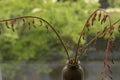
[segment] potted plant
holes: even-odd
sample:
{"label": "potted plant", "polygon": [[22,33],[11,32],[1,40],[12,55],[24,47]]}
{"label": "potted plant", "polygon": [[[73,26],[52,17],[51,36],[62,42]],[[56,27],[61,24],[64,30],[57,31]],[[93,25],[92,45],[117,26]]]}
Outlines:
{"label": "potted plant", "polygon": [[[63,67],[62,76],[62,80],[84,80],[84,72],[81,66],[80,65],[80,61],[79,61],[82,56],[83,55],[84,55],[87,49],[90,45],[95,43],[97,39],[103,37],[107,36],[107,46],[105,52],[105,58],[103,62],[104,62],[104,71],[102,73],[102,77],[103,75],[102,79],[106,79],[104,78],[108,77],[112,79],[111,72],[112,74],[108,60],[109,60],[109,52],[112,51],[114,44],[114,40],[112,38],[113,32],[114,34],[115,27],[117,27],[117,28],[120,33],[120,25],[118,26],[114,26],[119,22],[120,22],[120,19],[116,20],[113,24],[110,17],[110,16],[105,10],[100,8],[100,9],[95,10],[88,18],[87,21],[86,21],[81,33],[80,34],[78,42],[76,48],[76,52],[75,50],[74,56],[70,56],[68,52],[68,48],[67,50],[66,46],[61,37],[55,28],[47,21],[40,17],[32,16],[24,16],[10,19],[6,19],[0,20],[0,23],[5,24],[7,28],[8,28],[12,29],[13,33],[15,31],[15,27],[14,25],[18,22],[20,21],[23,25],[28,25],[29,29],[31,29],[31,27],[35,27],[35,22],[38,21],[39,21],[41,25],[44,25],[46,29],[50,28],[54,31],[64,48],[67,56],[67,65],[65,65],[64,69]],[[83,45],[81,45],[81,40],[85,38],[87,34],[87,32],[91,30],[92,25],[94,25],[94,22],[96,21],[100,22],[100,26],[99,24],[100,27],[102,23],[103,24],[107,22],[107,24],[102,28],[104,29],[99,30],[92,39]],[[2,31],[2,25],[0,28],[0,34]],[[32,21],[27,22],[27,20],[31,19],[30,20]],[[113,58],[110,58],[113,63]],[[12,26],[9,26],[10,25]]]}

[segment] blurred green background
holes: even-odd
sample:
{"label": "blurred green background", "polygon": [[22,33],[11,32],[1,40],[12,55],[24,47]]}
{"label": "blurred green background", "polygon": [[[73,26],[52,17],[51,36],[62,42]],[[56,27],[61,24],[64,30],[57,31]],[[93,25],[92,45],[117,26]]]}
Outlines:
{"label": "blurred green background", "polygon": [[[37,16],[42,18],[46,20],[58,31],[65,43],[71,56],[76,47],[78,38],[81,31],[85,23],[85,22],[90,14],[99,7],[104,8],[108,11],[109,11],[113,21],[119,19],[120,17],[120,1],[118,0],[0,0],[0,20],[5,19],[18,17],[23,16]],[[46,30],[44,26],[40,26],[40,25],[37,21],[36,24],[36,29],[34,28],[33,27],[30,31],[27,27],[24,31],[24,27],[23,25],[19,23],[16,25],[16,29],[13,33],[12,30],[7,29],[5,25],[1,22],[0,24],[3,28],[3,30],[0,36],[0,60],[3,67],[3,69],[11,69],[7,71],[9,72],[5,72],[4,76],[6,79],[4,80],[8,80],[8,74],[9,76],[10,74],[9,79],[13,80],[14,75],[15,77],[15,72],[20,70],[19,66],[17,67],[16,68],[14,63],[26,63],[24,64],[30,63],[34,63],[38,62],[43,63],[57,62],[60,63],[65,62],[67,58],[64,49],[55,34],[50,29]],[[99,26],[101,26],[98,22],[94,25],[98,28],[93,28],[90,33],[91,35],[97,32]],[[47,66],[48,67],[44,67],[39,71],[42,72],[47,72],[47,73],[51,71],[51,68]],[[11,73],[13,74],[9,73],[14,69],[8,64],[5,64],[6,62],[12,64],[13,67],[14,64],[15,69],[16,70]],[[120,36],[116,29],[116,31],[114,35],[115,40],[116,39]],[[83,40],[82,43],[86,42],[86,40]],[[118,50],[119,52],[120,48],[120,46]],[[23,79],[26,80],[28,79]]]}
{"label": "blurred green background", "polygon": [[[56,2],[52,2],[52,0],[26,0],[22,1],[22,0],[17,1],[15,0],[1,0],[0,3],[0,8],[1,8],[0,12],[1,16],[0,14],[1,19],[15,18],[16,17],[28,15],[41,17],[42,18],[46,20],[57,30],[59,30],[59,32],[62,37],[66,43],[66,46],[72,51],[77,43],[79,35],[84,25],[87,18],[91,12],[98,8],[99,4],[97,3],[91,3],[93,2],[87,3],[83,1],[85,0],[75,1],[69,1],[69,0],[64,2],[62,1]],[[5,28],[1,35],[0,36],[0,46],[2,46],[0,49],[0,59],[3,61],[28,61],[32,60],[39,61],[53,61],[57,59],[61,59],[61,60],[66,58],[66,55],[64,50],[59,41],[55,35],[51,30],[48,30],[48,33],[43,27],[40,27],[40,25],[36,23],[37,29],[33,29],[29,31],[28,29],[27,29],[23,31],[24,26],[18,23],[16,27],[19,28],[14,32],[11,30]],[[58,57],[58,56],[61,58],[55,58],[55,56]],[[2,23],[1,25],[4,27],[5,27]]]}

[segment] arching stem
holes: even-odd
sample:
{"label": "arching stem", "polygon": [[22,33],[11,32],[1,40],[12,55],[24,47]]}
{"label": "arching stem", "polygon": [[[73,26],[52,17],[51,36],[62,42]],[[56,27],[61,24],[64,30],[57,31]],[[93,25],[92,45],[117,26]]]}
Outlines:
{"label": "arching stem", "polygon": [[[94,14],[96,14],[97,11],[102,11],[107,14],[108,14],[104,9],[98,8],[100,9],[95,10],[88,18],[83,28],[78,40],[77,47],[75,55],[75,60],[77,60],[77,58],[78,54],[81,41],[81,39],[82,35],[86,28],[86,26]],[[108,16],[109,20],[109,26],[111,26],[111,21],[110,16]],[[91,43],[93,41],[95,40],[91,40],[89,45],[88,43],[89,46]],[[82,49],[85,48],[87,47],[83,47]],[[79,53],[82,54],[82,52]],[[98,34],[97,37],[99,36]]]}
{"label": "arching stem", "polygon": [[67,55],[68,60],[70,60],[70,57],[67,49],[61,37],[57,31],[56,31],[54,27],[53,29],[53,26],[47,21],[39,17],[33,16],[23,16],[21,17],[20,17],[9,19],[0,20],[0,22],[12,21],[15,20],[22,19],[33,18],[41,20],[44,22],[54,31],[61,43],[64,48],[65,51]]}

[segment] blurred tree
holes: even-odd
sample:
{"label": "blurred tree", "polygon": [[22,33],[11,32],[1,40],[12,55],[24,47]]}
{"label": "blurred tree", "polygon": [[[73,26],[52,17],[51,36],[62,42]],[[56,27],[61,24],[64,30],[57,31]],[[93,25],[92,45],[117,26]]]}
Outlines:
{"label": "blurred tree", "polygon": [[100,8],[104,8],[104,9],[109,7],[109,3],[108,0],[99,0],[100,6]]}

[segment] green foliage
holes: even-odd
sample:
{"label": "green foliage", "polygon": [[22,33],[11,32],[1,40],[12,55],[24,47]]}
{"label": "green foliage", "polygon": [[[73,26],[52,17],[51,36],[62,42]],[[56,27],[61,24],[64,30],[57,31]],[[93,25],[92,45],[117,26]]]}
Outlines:
{"label": "green foliage", "polygon": [[[93,3],[85,3],[84,0],[83,0],[76,2],[67,1],[65,2],[59,2],[53,3],[49,1],[50,2],[45,3],[45,2],[41,0],[41,1],[36,0],[32,1],[27,0],[25,1],[21,0],[20,2],[19,0],[17,4],[15,0],[11,0],[7,1],[0,1],[1,11],[0,10],[1,15],[1,19],[11,18],[20,16],[27,15],[39,16],[43,18],[53,25],[57,31],[59,31],[60,34],[65,42],[66,45],[71,53],[72,53],[72,51],[75,47],[77,43],[79,36],[80,33],[85,23],[85,22],[89,15],[90,14],[96,9],[93,8],[97,8],[99,4]],[[0,52],[0,59],[3,61],[9,60],[10,61],[44,61],[46,62],[50,60],[54,60],[54,56],[56,55],[60,56],[61,60],[64,58],[64,60],[66,55],[63,48],[57,38],[55,34],[49,29],[48,34],[46,29],[44,28],[40,28],[44,26],[39,27],[41,26],[40,25],[38,21],[35,22],[36,29],[33,28],[29,31],[27,27],[25,30],[23,29],[29,25],[24,25],[20,24],[22,23],[21,21],[15,25],[16,27],[16,31],[14,32],[6,28],[5,29],[6,25],[2,24],[1,25],[4,29],[0,37],[0,45],[2,46]],[[96,23],[94,28],[93,26],[90,34],[93,34],[97,32],[99,26],[101,26],[100,23]],[[29,5],[30,3],[34,3],[33,5]],[[17,5],[18,3],[21,5]],[[83,39],[83,43],[85,42]],[[118,17],[114,18],[115,19]],[[5,56],[8,55],[10,56]]]}
{"label": "green foliage", "polygon": [[[84,25],[86,19],[87,19],[89,12],[94,10],[93,8],[97,7],[98,5],[90,3],[89,5],[83,1],[82,0],[77,2],[71,2],[67,1],[63,3],[64,2],[58,2],[54,3],[50,2],[45,3],[44,0],[42,3],[42,0],[40,1],[36,0],[32,1],[28,0],[25,1],[21,0],[16,2],[16,0],[10,0],[8,1],[0,1],[1,8],[2,10],[0,11],[1,15],[1,19],[11,18],[19,16],[28,15],[32,15],[39,16],[43,18],[53,25],[56,29],[60,31],[60,35],[64,36],[63,37],[63,39],[67,40],[66,43],[72,41],[72,45],[71,43],[72,48],[76,45],[77,41],[83,25]],[[38,22],[34,23],[36,24],[37,29],[33,29],[29,31],[28,30],[24,30],[24,27],[29,25],[22,25],[19,23],[16,25],[17,29],[15,32],[13,32],[5,28],[4,31],[0,37],[0,45],[2,46],[0,52],[1,57],[0,58],[3,61],[32,61],[36,60],[39,61],[45,61],[54,60],[54,55],[56,54],[59,56],[61,56],[61,59],[66,56],[64,50],[57,39],[57,38],[54,33],[50,30],[48,34],[44,27],[43,29],[40,27]],[[6,27],[5,25],[1,24],[1,26]],[[92,4],[94,6],[89,6]],[[29,4],[33,3],[32,4],[32,5]]]}
{"label": "green foliage", "polygon": [[120,1],[118,0],[108,0],[108,1],[110,5],[110,7],[115,8],[119,8],[120,6]]}

